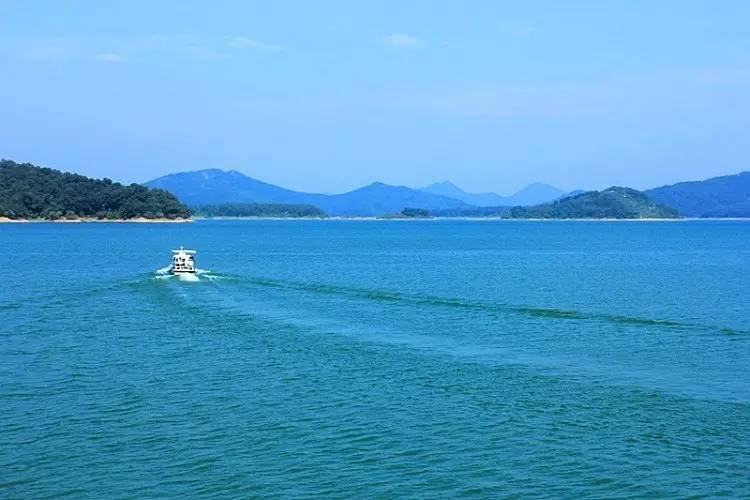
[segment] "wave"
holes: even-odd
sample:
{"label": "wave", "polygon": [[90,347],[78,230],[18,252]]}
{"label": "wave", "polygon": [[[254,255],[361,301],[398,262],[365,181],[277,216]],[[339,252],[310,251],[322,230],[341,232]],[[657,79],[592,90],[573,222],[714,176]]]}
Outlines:
{"label": "wave", "polygon": [[598,321],[615,324],[622,324],[645,327],[663,327],[676,329],[718,332],[728,335],[744,334],[748,332],[732,328],[671,320],[573,310],[549,308],[474,300],[452,297],[444,297],[396,292],[376,289],[351,287],[318,283],[284,281],[265,278],[251,278],[246,281],[252,285],[324,294],[333,294],[384,302],[397,302],[425,306],[432,306],[502,313],[513,313],[536,318],[547,318],[557,320],[590,321]]}
{"label": "wave", "polygon": [[[369,345],[398,347],[401,352],[417,352],[441,358],[529,370],[546,377],[562,377],[635,387],[657,388],[676,394],[734,400],[736,394],[717,384],[702,386],[696,382],[686,391],[683,380],[690,380],[690,372],[678,372],[672,378],[645,365],[608,365],[606,356],[599,361],[589,348],[580,355],[568,345],[539,351],[541,337],[523,338],[497,338],[492,331],[504,332],[505,318],[526,317],[537,321],[514,320],[523,331],[557,330],[554,321],[601,322],[626,325],[627,329],[602,328],[598,323],[571,323],[572,330],[603,334],[602,342],[608,342],[607,334],[627,332],[637,337],[642,333],[657,336],[676,332],[670,342],[680,342],[690,332],[697,333],[696,337],[712,337],[719,333],[728,334],[727,329],[670,320],[541,307],[398,292],[380,289],[257,277],[235,276],[233,280],[211,286],[143,286],[143,292],[154,295],[149,302],[171,314],[177,314],[175,321],[187,325],[201,325],[201,334],[210,331],[233,338],[263,332],[273,338],[290,336],[282,345],[304,345],[306,335],[315,335],[314,343],[330,337],[342,337],[354,342]],[[717,336],[720,343],[729,343],[744,337]],[[444,328],[456,320],[466,323],[466,328]],[[428,320],[432,317],[437,318],[434,324]]]}
{"label": "wave", "polygon": [[[652,327],[720,333],[734,338],[750,332],[730,327],[678,321],[670,319],[644,317],[565,309],[540,307],[531,305],[491,302],[454,297],[446,297],[418,294],[412,294],[381,289],[352,287],[316,282],[305,282],[258,277],[248,277],[216,272],[206,269],[196,269],[195,275],[172,275],[168,266],[156,270],[149,274],[145,281],[141,278],[122,280],[104,283],[86,290],[77,290],[70,295],[78,296],[93,296],[113,291],[119,287],[142,286],[148,282],[167,281],[185,283],[206,283],[273,288],[282,290],[297,291],[326,295],[335,295],[384,303],[460,309],[468,311],[479,311],[498,314],[516,314],[528,317],[561,321],[597,321],[612,324],[621,324],[645,328]],[[13,300],[0,303],[0,310],[9,310],[23,307],[29,300]],[[41,300],[63,301],[65,293],[58,292],[47,296],[38,296],[33,298],[37,302]]]}
{"label": "wave", "polygon": [[516,311],[530,316],[563,319],[588,320],[606,320],[607,322],[649,326],[662,326],[688,328],[703,326],[669,320],[655,319],[596,313],[590,313],[578,311],[549,308],[525,307],[517,307]]}
{"label": "wave", "polygon": [[167,266],[156,270],[152,274],[152,279],[159,280],[168,280],[172,279],[180,281],[193,283],[205,280],[211,281],[230,278],[228,276],[218,274],[206,269],[200,269],[196,268],[195,273],[186,273],[174,274],[170,273],[171,267]]}

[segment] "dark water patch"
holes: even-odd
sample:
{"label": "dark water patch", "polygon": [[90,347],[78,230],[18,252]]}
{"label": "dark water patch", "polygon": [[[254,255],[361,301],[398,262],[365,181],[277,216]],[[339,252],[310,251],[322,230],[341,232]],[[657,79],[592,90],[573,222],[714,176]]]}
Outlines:
{"label": "dark water patch", "polygon": [[534,317],[564,319],[587,319],[584,315],[576,311],[568,311],[556,309],[551,309],[527,307],[520,307],[515,309],[514,311]]}
{"label": "dark water patch", "polygon": [[673,321],[616,315],[593,313],[569,310],[564,310],[552,308],[518,307],[515,311],[535,317],[562,319],[585,320],[601,320],[609,322],[627,324],[647,326],[662,326],[693,329],[696,328],[702,329],[709,328],[702,325],[698,325]]}
{"label": "dark water patch", "polygon": [[8,302],[0,303],[0,310],[13,310],[22,308],[24,304],[24,301],[15,301],[11,302]]}
{"label": "dark water patch", "polygon": [[724,334],[728,336],[736,336],[742,334],[747,332],[745,332],[740,330],[724,327],[726,328],[721,328],[719,331]]}
{"label": "dark water patch", "polygon": [[360,288],[316,283],[310,283],[251,278],[247,282],[256,285],[298,291],[303,291],[324,294],[340,295],[344,296],[369,299],[377,301],[390,302],[401,302],[422,305],[435,305],[468,309],[488,310],[493,308],[492,305],[455,298],[446,298],[431,296],[407,294],[377,289]]}

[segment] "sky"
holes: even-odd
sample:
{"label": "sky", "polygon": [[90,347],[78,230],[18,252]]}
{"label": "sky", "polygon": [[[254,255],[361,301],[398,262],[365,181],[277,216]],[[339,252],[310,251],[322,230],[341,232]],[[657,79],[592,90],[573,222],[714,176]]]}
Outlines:
{"label": "sky", "polygon": [[641,188],[750,170],[750,2],[745,0],[699,1],[686,0],[454,1],[192,1],[0,0],[0,157],[126,182],[143,182],[168,173],[208,168],[232,169],[292,189],[317,192],[342,192],[376,181],[416,187],[448,179],[467,190],[509,194],[532,182],[546,182],[567,190],[624,185]]}

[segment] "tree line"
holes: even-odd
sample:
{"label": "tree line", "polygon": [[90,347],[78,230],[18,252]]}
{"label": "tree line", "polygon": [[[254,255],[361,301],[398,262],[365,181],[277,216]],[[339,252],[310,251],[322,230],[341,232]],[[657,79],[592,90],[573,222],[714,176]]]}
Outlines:
{"label": "tree line", "polygon": [[678,212],[673,208],[655,203],[649,196],[642,192],[630,188],[620,187],[611,187],[602,191],[589,191],[551,202],[529,207],[512,207],[504,216],[508,218],[551,218],[560,219],[583,218],[634,219],[647,218],[678,218]]}
{"label": "tree line", "polygon": [[312,205],[306,204],[264,203],[226,203],[215,205],[205,205],[192,207],[193,213],[198,216],[209,217],[265,217],[288,218],[323,218],[327,216],[325,212],[319,208]]}
{"label": "tree line", "polygon": [[37,218],[52,220],[66,218],[128,219],[137,217],[152,218],[184,218],[190,216],[190,210],[173,195],[164,190],[148,188],[138,184],[133,184],[126,186],[106,178],[99,180],[72,173],[64,173],[57,170],[35,166],[29,163],[20,164],[9,160],[0,160],[0,216],[16,219]]}

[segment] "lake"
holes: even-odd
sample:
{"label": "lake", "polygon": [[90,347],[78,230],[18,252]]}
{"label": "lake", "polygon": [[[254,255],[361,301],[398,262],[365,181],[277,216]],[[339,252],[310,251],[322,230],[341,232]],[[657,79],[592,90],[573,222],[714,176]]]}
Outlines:
{"label": "lake", "polygon": [[[307,497],[546,497],[555,498],[744,496],[750,489],[750,221],[615,222],[447,221],[199,221],[193,224],[0,224],[0,412],[0,497],[176,498]],[[193,282],[157,273],[169,264],[170,250],[181,245],[198,250],[197,266],[205,271]]]}

